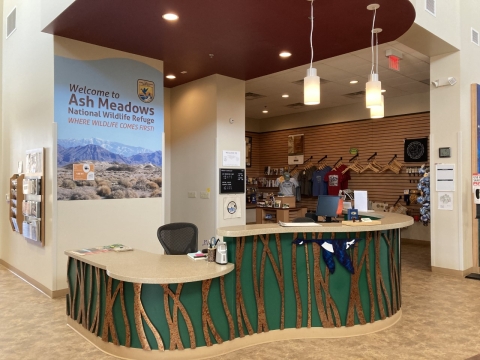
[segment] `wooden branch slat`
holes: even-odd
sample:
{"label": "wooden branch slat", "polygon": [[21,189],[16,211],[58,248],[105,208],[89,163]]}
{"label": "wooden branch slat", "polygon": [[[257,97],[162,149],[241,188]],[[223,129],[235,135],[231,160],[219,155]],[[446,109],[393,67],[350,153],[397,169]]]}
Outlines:
{"label": "wooden branch slat", "polygon": [[[306,262],[307,284],[307,303],[308,301],[307,310],[307,328],[311,327],[312,318],[311,289],[310,267],[309,263],[308,244],[309,243],[305,243],[304,247],[305,253]],[[306,238],[306,233],[303,234],[304,238],[305,240]]]}
{"label": "wooden branch slat", "polygon": [[368,290],[369,288],[370,313],[370,323],[373,323],[375,320],[375,313],[374,294],[371,276],[370,265],[370,250],[369,250],[372,239],[372,234],[371,232],[367,232],[366,236],[365,245],[366,256],[365,261]]}
{"label": "wooden branch slat", "polygon": [[208,304],[208,296],[212,280],[213,279],[202,280],[202,325],[205,341],[208,346],[212,346],[212,342],[209,333],[209,328],[218,344],[224,343],[222,339],[218,333],[214,325],[209,311]]}
{"label": "wooden branch slat", "polygon": [[[301,328],[302,314],[302,306],[298,283],[297,272],[297,246],[294,242],[292,245],[292,268],[293,282],[296,301],[296,329]],[[293,233],[293,239],[295,240],[297,237],[297,233]]]}
{"label": "wooden branch slat", "polygon": [[[327,316],[323,301],[322,293],[322,289],[324,282],[320,267],[320,258],[321,252],[326,250],[321,249],[320,245],[316,244],[313,246],[314,262],[314,284],[315,294],[317,309],[323,327],[330,328],[334,326],[333,324]],[[318,233],[318,239],[322,239],[324,233]]]}
{"label": "wooden branch slat", "polygon": [[[67,284],[68,288],[67,301],[68,305],[66,311],[67,316],[70,316],[72,319],[72,314],[73,310],[72,305],[72,289],[70,279],[70,275],[69,277],[67,272]],[[70,257],[68,257],[67,264],[68,273],[70,271],[70,267],[72,262],[72,258]]]}
{"label": "wooden branch slat", "polygon": [[[340,327],[341,325],[340,315],[339,314],[338,309],[330,293],[329,288],[329,280],[330,272],[327,266],[325,273],[325,281],[321,282],[325,295],[326,306],[327,310],[327,316],[330,320],[336,327]],[[336,234],[331,232],[331,239],[335,239]],[[327,250],[322,249],[323,252]]]}
{"label": "wooden branch slat", "polygon": [[269,331],[267,322],[266,317],[264,299],[264,278],[266,261],[268,242],[269,241],[265,242],[263,236],[259,235],[264,245],[262,252],[260,271],[260,283],[258,288],[256,258],[257,236],[254,237],[254,254],[255,263],[252,263],[253,269],[255,292],[256,301],[257,307],[257,318],[258,324],[257,329],[257,333],[265,332]]}
{"label": "wooden branch slat", "polygon": [[141,345],[144,350],[152,350],[149,344],[143,327],[142,318],[145,322],[152,332],[157,342],[160,351],[164,351],[164,345],[159,333],[153,325],[147,315],[143,307],[141,300],[141,290],[142,284],[134,283],[134,309],[136,329]]}
{"label": "wooden branch slat", "polygon": [[[172,346],[178,346],[179,349],[183,349],[183,344],[179,335],[178,318],[177,313],[179,309],[186,324],[190,339],[190,349],[195,349],[196,345],[195,336],[193,326],[190,318],[185,308],[181,302],[180,299],[181,292],[183,287],[183,282],[177,285],[176,293],[174,294],[167,284],[162,284],[161,286],[164,290],[164,294],[166,294],[172,298],[173,302],[173,320],[170,316],[170,312],[168,304],[168,298],[164,298],[165,311],[170,330],[170,350],[173,350]],[[172,344],[172,333],[174,338],[173,341],[173,345]]]}
{"label": "wooden branch slat", "polygon": [[112,291],[113,279],[107,275],[103,275],[107,278],[104,277],[106,284],[106,292],[105,301],[106,301],[103,326],[102,339],[103,341],[108,342],[109,330],[112,338],[112,342],[116,345],[119,345],[119,343],[116,331],[114,324],[113,313],[113,306],[121,285],[124,283],[120,281],[112,296]]}
{"label": "wooden branch slat", "polygon": [[100,299],[101,287],[100,272],[101,270],[99,268],[95,267],[95,272],[96,286],[97,292],[95,310],[94,318],[91,325],[90,330],[90,332],[94,333],[95,335],[99,335],[98,334],[100,319]]}
{"label": "wooden branch slat", "polygon": [[86,320],[85,287],[85,277],[86,263],[84,262],[80,262],[79,283],[79,291],[80,289],[79,297],[79,301],[80,305],[79,308],[79,312],[77,316],[77,321],[82,324],[83,328],[87,328]]}
{"label": "wooden branch slat", "polygon": [[120,296],[122,312],[124,322],[125,330],[125,347],[129,348],[131,345],[131,332],[129,323],[126,311],[124,296],[124,285],[122,281],[119,285],[120,289]]}
{"label": "wooden branch slat", "polygon": [[78,270],[78,260],[76,259],[74,259],[75,272],[75,276],[74,291],[73,296],[71,299],[71,318],[77,321],[78,321],[75,313],[76,313],[76,304],[77,290],[79,277]]}
{"label": "wooden branch slat", "polygon": [[89,289],[88,302],[86,316],[86,326],[85,326],[88,330],[90,327],[90,322],[91,306],[93,294],[92,295],[93,283],[93,271],[94,267],[93,266],[89,266],[90,269],[89,274]]}
{"label": "wooden branch slat", "polygon": [[280,330],[283,330],[285,326],[285,291],[284,276],[283,257],[281,245],[280,234],[275,234],[275,235],[277,250],[279,261],[279,271],[280,273],[279,286],[281,294],[281,315]]}
{"label": "wooden branch slat", "polygon": [[227,319],[229,327],[229,340],[233,340],[235,337],[235,332],[233,318],[229,309],[228,304],[226,298],[225,285],[225,281],[224,276],[220,276],[220,284],[221,296],[223,305]]}
{"label": "wooden branch slat", "polygon": [[241,282],[241,271],[243,256],[244,249],[245,237],[237,237],[236,246],[236,303],[237,321],[240,337],[245,337],[243,326],[242,317],[249,335],[253,335],[253,329],[250,323],[244,302],[242,289]]}
{"label": "wooden branch slat", "polygon": [[391,311],[390,302],[385,286],[382,275],[380,264],[380,246],[379,233],[380,232],[376,231],[374,236],[375,252],[375,269],[376,289],[378,306],[380,311],[380,315],[382,320],[386,318],[385,308],[383,303],[382,292],[383,291],[386,300],[387,306],[388,316],[391,316]]}
{"label": "wooden branch slat", "polygon": [[[349,327],[354,326],[355,312],[356,310],[357,312],[360,324],[366,324],[365,318],[362,305],[360,299],[359,284],[359,280],[361,272],[365,258],[368,253],[367,248],[365,248],[361,257],[361,261],[358,261],[358,247],[354,246],[352,261],[354,269],[354,274],[351,274],[349,303],[347,315],[346,326]],[[358,232],[356,235],[357,240],[360,236]],[[349,238],[351,234],[347,233],[347,237]]]}

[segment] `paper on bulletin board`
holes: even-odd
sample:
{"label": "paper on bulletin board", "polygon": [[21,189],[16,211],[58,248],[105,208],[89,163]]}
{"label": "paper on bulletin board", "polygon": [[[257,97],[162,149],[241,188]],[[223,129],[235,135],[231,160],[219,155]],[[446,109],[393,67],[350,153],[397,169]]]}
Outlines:
{"label": "paper on bulletin board", "polygon": [[94,164],[73,164],[73,180],[87,180],[91,181],[95,180],[94,173]]}
{"label": "paper on bulletin board", "polygon": [[241,162],[240,151],[233,151],[223,150],[223,159],[222,166],[232,166],[230,167],[237,166],[241,166]]}
{"label": "paper on bulletin board", "polygon": [[240,197],[236,196],[228,196],[224,198],[223,203],[223,218],[226,219],[240,218],[241,216],[241,208]]}
{"label": "paper on bulletin board", "polygon": [[455,165],[453,164],[436,164],[436,191],[455,191],[455,183],[454,179],[455,173],[454,169]]}
{"label": "paper on bulletin board", "polygon": [[441,210],[453,210],[453,192],[438,192],[438,209]]}

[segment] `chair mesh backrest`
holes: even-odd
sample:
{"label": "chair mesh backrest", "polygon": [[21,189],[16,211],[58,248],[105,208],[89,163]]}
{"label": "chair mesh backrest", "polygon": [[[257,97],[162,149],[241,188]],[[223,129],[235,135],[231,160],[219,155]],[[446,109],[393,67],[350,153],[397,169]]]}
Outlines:
{"label": "chair mesh backrest", "polygon": [[157,232],[157,236],[167,255],[180,255],[195,252],[198,250],[198,230],[197,226],[191,223],[170,223],[160,227]]}
{"label": "chair mesh backrest", "polygon": [[309,217],[298,217],[300,218],[296,218],[292,221],[295,223],[299,223],[304,222],[304,223],[309,222],[315,222],[314,219],[313,219]]}

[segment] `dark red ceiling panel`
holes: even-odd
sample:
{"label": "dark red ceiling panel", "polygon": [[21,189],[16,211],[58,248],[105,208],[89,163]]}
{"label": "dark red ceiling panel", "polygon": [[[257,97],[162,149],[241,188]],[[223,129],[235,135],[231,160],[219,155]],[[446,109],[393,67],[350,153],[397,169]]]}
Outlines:
{"label": "dark red ceiling panel", "polygon": [[[167,87],[175,86],[216,73],[246,80],[309,63],[310,59],[309,37],[310,33],[310,2],[304,0],[102,0],[77,0],[43,30],[48,33],[127,52],[163,60],[165,74],[173,73],[178,77],[173,81],[164,81]],[[380,4],[377,14],[376,26],[384,30],[379,36],[379,43],[394,41],[410,28],[415,18],[415,10],[409,0],[315,0],[314,5],[314,61],[320,60],[369,47],[373,13],[365,8],[372,2]],[[179,15],[179,21],[166,22],[161,16],[169,11]],[[278,55],[284,49],[293,54],[289,59],[281,59]],[[180,71],[188,71],[184,76]]]}

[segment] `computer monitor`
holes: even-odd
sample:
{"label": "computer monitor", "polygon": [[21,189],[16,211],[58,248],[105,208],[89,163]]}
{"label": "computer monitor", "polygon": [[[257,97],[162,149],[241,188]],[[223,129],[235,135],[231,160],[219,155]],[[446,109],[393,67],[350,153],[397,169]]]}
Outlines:
{"label": "computer monitor", "polygon": [[337,214],[338,205],[341,197],[340,196],[326,195],[319,195],[317,204],[316,215],[319,216],[325,217],[325,222],[332,222],[332,218],[336,218]]}

